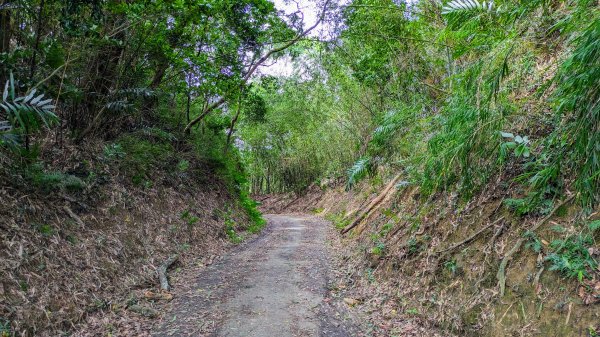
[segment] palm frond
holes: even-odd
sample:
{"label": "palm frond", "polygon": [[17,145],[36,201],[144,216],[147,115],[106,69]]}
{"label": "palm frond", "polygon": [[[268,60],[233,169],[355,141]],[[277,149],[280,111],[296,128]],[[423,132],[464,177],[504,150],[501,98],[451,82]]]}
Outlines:
{"label": "palm frond", "polygon": [[39,128],[43,125],[48,127],[59,119],[53,112],[55,107],[52,103],[52,99],[44,99],[44,94],[37,94],[36,88],[24,96],[16,97],[14,81],[12,74],[10,79],[6,84],[2,97],[3,99],[0,107],[7,116],[12,129],[18,128],[34,130]]}
{"label": "palm frond", "polygon": [[115,92],[115,96],[122,97],[135,98],[139,97],[148,98],[156,96],[156,92],[155,91],[148,88],[143,87],[141,88],[128,88],[119,90]]}
{"label": "palm frond", "polygon": [[454,0],[447,3],[442,9],[442,14],[449,14],[458,12],[469,11],[482,11],[486,10],[491,12],[493,8],[493,1],[486,2],[486,1],[481,2],[481,3],[476,0]]}
{"label": "palm frond", "polygon": [[134,106],[126,100],[119,100],[117,101],[113,101],[106,104],[105,107],[108,111],[115,112],[121,112],[128,111]]}

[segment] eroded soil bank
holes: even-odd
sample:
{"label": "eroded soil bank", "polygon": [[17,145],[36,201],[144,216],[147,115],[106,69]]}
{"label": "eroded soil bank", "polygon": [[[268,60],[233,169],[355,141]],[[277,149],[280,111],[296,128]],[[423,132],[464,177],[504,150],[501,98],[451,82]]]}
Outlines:
{"label": "eroded soil bank", "polygon": [[[418,188],[401,186],[388,190],[389,181],[378,185],[363,184],[347,192],[341,183],[323,187],[313,186],[302,194],[258,196],[264,212],[297,212],[312,213],[332,221],[332,227],[340,230],[333,237],[335,283],[331,283],[331,292],[342,298],[350,299],[349,311],[356,317],[362,331],[369,336],[595,336],[600,329],[600,282],[597,277],[578,279],[565,277],[547,258],[553,252],[551,243],[562,238],[565,231],[574,235],[582,231],[581,221],[574,216],[579,209],[566,198],[545,215],[516,216],[503,202],[512,192],[499,185],[492,185],[468,203],[461,202],[455,193],[440,194],[426,200],[420,197]],[[595,243],[586,252],[596,259],[600,258],[600,251]],[[583,223],[598,219],[598,212],[593,212]],[[501,293],[500,279],[504,279],[505,293]],[[525,234],[529,231],[535,231],[535,236]]]}

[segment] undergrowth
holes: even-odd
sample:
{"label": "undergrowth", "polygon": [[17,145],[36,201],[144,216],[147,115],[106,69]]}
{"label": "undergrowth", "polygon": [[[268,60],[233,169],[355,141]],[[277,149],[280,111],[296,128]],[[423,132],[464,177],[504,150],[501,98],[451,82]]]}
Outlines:
{"label": "undergrowth", "polygon": [[342,229],[349,225],[351,220],[350,219],[345,217],[343,211],[341,211],[337,213],[330,213],[325,216],[325,219],[332,222],[337,229]]}

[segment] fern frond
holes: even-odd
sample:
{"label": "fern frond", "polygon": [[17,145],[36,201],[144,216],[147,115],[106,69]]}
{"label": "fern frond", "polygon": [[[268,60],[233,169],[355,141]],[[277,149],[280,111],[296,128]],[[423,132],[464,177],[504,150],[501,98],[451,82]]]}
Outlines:
{"label": "fern frond", "polygon": [[486,1],[481,2],[481,3],[476,0],[453,0],[446,4],[442,9],[442,14],[448,14],[465,11],[476,11],[486,10],[491,11],[493,7],[493,1],[486,2]]}
{"label": "fern frond", "polygon": [[378,126],[373,133],[374,137],[385,137],[391,134],[396,130],[398,129],[399,125],[395,123],[389,123],[391,124],[386,124]]}
{"label": "fern frond", "polygon": [[363,157],[356,161],[354,165],[351,168],[347,170],[348,178],[347,185],[347,189],[351,189],[353,185],[354,185],[366,176],[369,172],[371,168],[371,159],[368,157]]}

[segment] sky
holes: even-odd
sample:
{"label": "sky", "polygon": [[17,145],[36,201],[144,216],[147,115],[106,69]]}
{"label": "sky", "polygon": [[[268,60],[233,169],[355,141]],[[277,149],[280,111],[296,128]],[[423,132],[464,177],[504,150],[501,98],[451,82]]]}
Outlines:
{"label": "sky", "polygon": [[[312,26],[317,21],[320,9],[315,4],[314,0],[296,0],[296,2],[288,0],[271,0],[275,5],[277,9],[285,12],[285,14],[291,14],[299,10],[303,13],[304,19],[304,27],[306,28]],[[276,76],[288,77],[293,74],[293,64],[290,58],[286,56],[280,59],[266,67],[259,69],[260,74]],[[309,35],[318,37],[321,27],[318,27]]]}
{"label": "sky", "polygon": [[[304,16],[304,27],[305,29],[313,25],[318,19],[321,8],[317,5],[316,0],[269,0],[274,3],[277,9],[285,12],[285,14],[290,14],[300,10]],[[276,62],[269,65],[258,70],[259,74],[289,77],[293,72],[293,64],[289,57],[283,57]],[[309,34],[310,36],[316,37],[326,35],[322,32],[328,28],[321,25]],[[346,4],[351,0],[333,0],[340,4]],[[420,0],[405,0],[406,3],[411,4],[417,3]]]}
{"label": "sky", "polygon": [[286,0],[271,0],[275,5],[278,10],[283,10],[286,14],[290,14],[295,12],[299,10],[304,15],[305,27],[309,27],[315,23],[317,19],[320,9],[315,6],[314,0],[298,0],[294,1]]}

